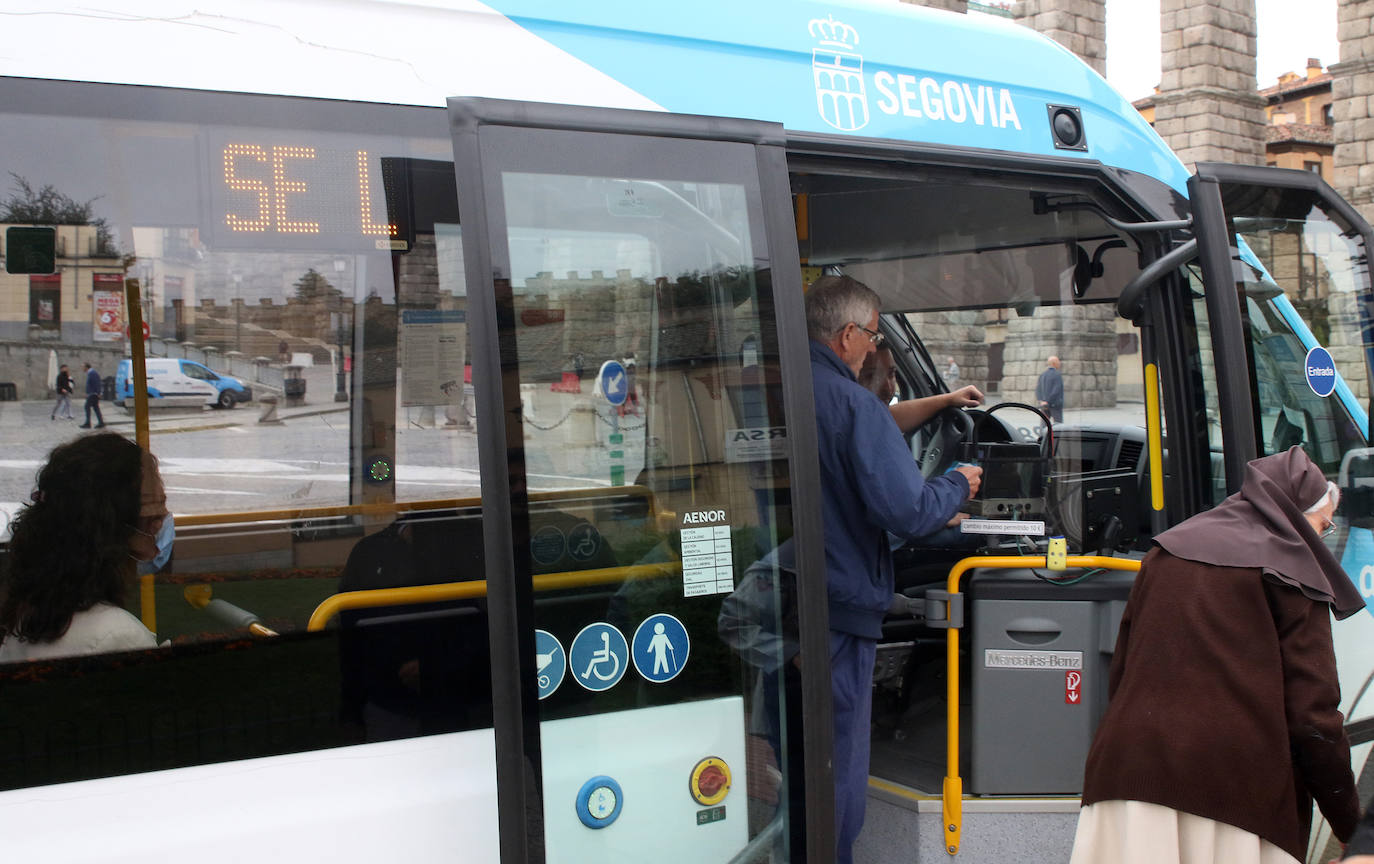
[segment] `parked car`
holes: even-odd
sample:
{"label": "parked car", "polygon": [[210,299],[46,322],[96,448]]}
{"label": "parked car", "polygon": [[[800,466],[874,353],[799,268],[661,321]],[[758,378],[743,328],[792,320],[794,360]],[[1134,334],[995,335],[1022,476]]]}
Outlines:
{"label": "parked car", "polygon": [[[218,408],[233,408],[237,403],[252,401],[251,387],[235,377],[217,373],[200,363],[185,359],[163,358],[147,358],[146,363],[149,406],[185,405],[190,406],[207,405]],[[120,362],[115,378],[115,404],[122,406],[134,398],[131,379],[132,360],[127,358]]]}

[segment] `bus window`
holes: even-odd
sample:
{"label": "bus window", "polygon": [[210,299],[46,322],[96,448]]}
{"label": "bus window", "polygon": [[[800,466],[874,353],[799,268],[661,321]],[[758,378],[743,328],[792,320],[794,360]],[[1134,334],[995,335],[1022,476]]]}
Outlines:
{"label": "bus window", "polygon": [[[0,361],[0,378],[23,388],[22,422],[6,422],[7,459],[0,466],[0,499],[11,512],[28,499],[35,469],[53,443],[84,433],[74,423],[41,420],[50,364],[93,364],[106,427],[133,438],[135,423],[128,341],[126,287],[147,323],[150,450],[158,457],[177,531],[171,562],[132,594],[131,610],[169,646],[132,655],[81,657],[49,663],[0,665],[0,788],[10,789],[271,756],[283,770],[308,772],[298,753],[365,743],[443,735],[442,761],[490,783],[494,774],[479,475],[467,344],[466,301],[450,141],[441,111],[248,96],[5,79],[0,104],[31,106],[0,117],[0,147],[8,174],[0,222],[15,222],[24,203],[58,202],[37,220],[56,223],[56,272],[41,277],[0,273],[0,336],[17,346]],[[369,599],[326,614],[319,611],[335,594],[456,584],[443,602],[372,604]],[[416,743],[392,752],[397,764],[435,761],[434,751]],[[460,786],[450,784],[439,794],[456,802]],[[382,802],[371,816],[390,822]],[[86,382],[78,376],[77,414]],[[352,769],[368,776],[367,757]],[[378,802],[404,799],[378,791]]]}
{"label": "bus window", "polygon": [[[804,830],[796,795],[798,713],[797,621],[786,425],[758,158],[751,144],[480,125],[474,141],[481,147],[502,370],[519,440],[508,441],[515,578],[531,585],[537,704],[529,709],[539,729],[543,849],[550,862],[636,857],[651,846],[691,848],[692,860],[727,860],[751,843],[800,861],[790,834]],[[460,119],[454,140],[472,146]]]}

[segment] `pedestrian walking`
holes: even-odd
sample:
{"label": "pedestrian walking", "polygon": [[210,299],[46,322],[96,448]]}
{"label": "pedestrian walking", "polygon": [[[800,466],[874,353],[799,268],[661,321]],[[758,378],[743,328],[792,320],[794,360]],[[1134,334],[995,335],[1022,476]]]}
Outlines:
{"label": "pedestrian walking", "polygon": [[55,381],[56,401],[51,413],[50,420],[55,421],[60,414],[64,420],[74,420],[71,410],[70,397],[74,388],[67,364],[62,364]]}
{"label": "pedestrian walking", "polygon": [[94,369],[90,362],[82,364],[86,374],[85,422],[79,428],[87,429],[91,428],[91,415],[93,411],[97,422],[94,428],[104,428],[105,425],[99,404],[103,389],[103,383],[99,372]]}

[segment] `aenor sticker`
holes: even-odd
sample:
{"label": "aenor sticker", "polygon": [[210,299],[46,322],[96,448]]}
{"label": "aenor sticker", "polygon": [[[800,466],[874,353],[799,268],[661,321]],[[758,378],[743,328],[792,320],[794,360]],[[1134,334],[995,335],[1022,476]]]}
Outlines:
{"label": "aenor sticker", "polygon": [[728,593],[734,590],[734,570],[728,513],[722,508],[685,511],[680,516],[680,535],[684,597],[692,597]]}

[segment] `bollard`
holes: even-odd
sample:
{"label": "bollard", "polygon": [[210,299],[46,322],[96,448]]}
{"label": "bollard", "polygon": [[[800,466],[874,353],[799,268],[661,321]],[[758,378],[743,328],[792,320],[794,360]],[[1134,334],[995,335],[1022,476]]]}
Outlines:
{"label": "bollard", "polygon": [[264,425],[280,425],[283,421],[277,416],[278,398],[273,395],[263,395],[258,400],[262,408],[262,412],[257,422]]}

